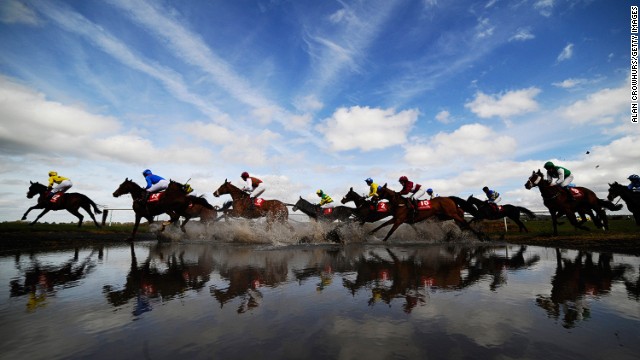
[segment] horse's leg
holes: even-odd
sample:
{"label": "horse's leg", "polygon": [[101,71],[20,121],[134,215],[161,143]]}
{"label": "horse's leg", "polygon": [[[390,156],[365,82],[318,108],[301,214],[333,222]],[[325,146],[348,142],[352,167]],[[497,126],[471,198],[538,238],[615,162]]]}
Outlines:
{"label": "horse's leg", "polygon": [[552,220],[553,234],[557,236],[557,222],[558,218],[557,213],[555,210],[550,210],[550,213]]}
{"label": "horse's leg", "polygon": [[382,228],[391,224],[395,222],[395,217],[394,217],[389,220],[385,222],[379,226],[369,232],[369,235],[371,235],[373,234]]}
{"label": "horse's leg", "polygon": [[66,210],[75,216],[79,219],[78,226],[79,227],[81,227],[84,216],[79,212],[79,208],[71,208]]}
{"label": "horse's leg", "polygon": [[50,211],[50,209],[46,208],[36,217],[36,219],[34,221],[29,224],[29,225],[33,225],[44,215]]}
{"label": "horse's leg", "polygon": [[383,242],[386,242],[389,238],[395,231],[403,222],[402,221],[399,221],[395,222],[391,229],[390,229],[388,233],[383,240]]}
{"label": "horse's leg", "polygon": [[[130,241],[133,241],[137,232],[138,227],[140,223],[142,216],[137,213],[135,215],[135,220],[133,230],[130,238],[126,240]],[[146,219],[149,220],[149,218]],[[151,222],[150,220],[149,222]]]}
{"label": "horse's leg", "polygon": [[572,225],[574,225],[574,227],[584,230],[589,231],[589,228],[588,228],[583,225],[578,223],[577,219],[574,212],[570,209],[565,209],[565,215]]}
{"label": "horse's leg", "polygon": [[521,220],[518,218],[520,218],[520,214],[518,211],[517,215],[511,216],[509,216],[509,220],[510,219],[516,223],[519,227],[519,232],[528,232],[528,230]]}
{"label": "horse's leg", "polygon": [[101,227],[97,221],[92,211],[91,212],[91,208],[90,204],[83,204],[82,207],[89,215],[93,221],[95,225],[99,228]]}
{"label": "horse's leg", "polygon": [[191,218],[192,217],[186,217],[185,215],[185,219],[182,223],[180,227],[183,233],[186,233],[186,229],[185,227],[187,223],[188,223]]}
{"label": "horse's leg", "polygon": [[31,207],[26,211],[21,219],[22,220],[26,220],[28,214],[31,210],[36,209],[42,209],[43,207],[41,205],[37,204]]}

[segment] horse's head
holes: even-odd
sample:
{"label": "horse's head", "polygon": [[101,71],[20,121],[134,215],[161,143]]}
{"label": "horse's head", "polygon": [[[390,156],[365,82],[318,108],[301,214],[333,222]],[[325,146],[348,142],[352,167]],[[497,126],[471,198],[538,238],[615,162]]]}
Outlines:
{"label": "horse's head", "polygon": [[300,196],[298,201],[296,203],[292,208],[293,211],[297,211],[299,208],[299,207],[303,200],[301,196]]}
{"label": "horse's head", "polygon": [[527,182],[524,184],[525,188],[529,190],[534,187],[539,185],[539,183],[545,178],[540,170],[537,171],[533,171]]}
{"label": "horse's head", "polygon": [[342,198],[341,203],[344,204],[348,203],[348,202],[352,201],[357,202],[355,201],[359,200],[363,198],[353,190],[353,187],[351,187],[348,193]]}
{"label": "horse's head", "polygon": [[119,186],[114,192],[113,195],[114,197],[118,197],[125,194],[130,194],[137,188],[141,188],[131,180],[127,178]]}
{"label": "horse's head", "polygon": [[624,186],[616,182],[612,183],[614,184],[609,184],[609,186],[607,198],[609,201],[613,201],[616,197],[621,196],[625,188]]}
{"label": "horse's head", "polygon": [[218,197],[225,194],[231,194],[235,186],[233,186],[226,178],[225,181],[213,194],[216,197]]}
{"label": "horse's head", "polygon": [[47,188],[46,186],[37,182],[34,182],[36,183],[30,181],[30,185],[26,196],[30,199],[34,197],[36,195],[42,194]]}

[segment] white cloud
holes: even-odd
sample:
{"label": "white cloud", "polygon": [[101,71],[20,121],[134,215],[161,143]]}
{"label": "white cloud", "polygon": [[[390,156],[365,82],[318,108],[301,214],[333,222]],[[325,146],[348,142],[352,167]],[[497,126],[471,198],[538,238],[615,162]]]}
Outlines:
{"label": "white cloud", "polygon": [[577,78],[578,79],[569,78],[561,82],[557,82],[553,83],[554,86],[566,89],[575,88],[573,87],[587,83],[587,79]]}
{"label": "white cloud", "polygon": [[484,38],[489,37],[494,33],[495,28],[496,27],[491,25],[489,19],[484,18],[486,19],[481,19],[476,27],[476,38],[480,39]]}
{"label": "white cloud", "polygon": [[535,35],[533,35],[530,28],[518,28],[516,32],[509,40],[510,41],[523,41],[530,40],[535,38]]}
{"label": "white cloud", "polygon": [[381,149],[404,143],[408,132],[415,122],[419,114],[418,109],[407,110],[396,113],[394,109],[384,109],[354,106],[350,108],[338,108],[330,118],[324,120],[324,123],[318,126],[318,130],[324,134],[326,140],[330,143],[333,150],[340,151],[349,150],[358,148],[365,151],[376,149]]}
{"label": "white cloud", "polygon": [[566,45],[558,56],[557,59],[558,62],[564,61],[572,58],[573,54],[573,52],[574,44],[570,43]]}
{"label": "white cloud", "polygon": [[426,144],[411,144],[405,145],[405,159],[410,165],[423,167],[434,166],[454,166],[458,168],[464,167],[476,161],[482,161],[500,159],[510,156],[516,150],[516,142],[512,137],[498,135],[489,127],[479,124],[471,124],[463,126],[451,133],[438,133]]}
{"label": "white cloud", "polygon": [[532,87],[526,89],[511,91],[501,94],[488,95],[478,91],[474,100],[465,104],[465,107],[469,109],[481,118],[488,118],[496,116],[503,118],[522,114],[536,110],[539,104],[533,98],[540,93],[540,89]]}
{"label": "white cloud", "polygon": [[551,16],[554,5],[555,0],[539,0],[534,3],[533,7],[540,12],[540,14],[546,17],[547,17]]}
{"label": "white cloud", "polygon": [[570,105],[560,110],[561,115],[576,124],[593,123],[605,124],[613,122],[616,116],[621,114],[625,111],[629,111],[628,88],[623,87],[613,89],[605,88],[595,93],[591,94],[584,99],[577,101]]}
{"label": "white cloud", "polygon": [[294,105],[298,110],[306,112],[309,111],[311,112],[321,110],[325,105],[314,95],[309,95],[303,97],[297,98],[294,103]]}
{"label": "white cloud", "polygon": [[17,23],[31,25],[38,25],[38,20],[37,16],[34,11],[21,2],[16,0],[6,0],[1,2],[0,3],[0,22],[11,24]]}
{"label": "white cloud", "polygon": [[451,115],[448,110],[443,110],[436,114],[435,119],[439,122],[445,124],[452,122]]}

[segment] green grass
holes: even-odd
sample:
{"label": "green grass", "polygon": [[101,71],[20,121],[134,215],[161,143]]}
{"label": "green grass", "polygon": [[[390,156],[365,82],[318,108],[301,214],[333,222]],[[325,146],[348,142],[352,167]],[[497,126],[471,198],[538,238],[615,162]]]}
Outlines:
{"label": "green grass", "polygon": [[[616,217],[609,219],[609,231],[605,234],[612,235],[622,234],[629,235],[637,234],[640,239],[640,227],[636,225],[634,220],[625,218]],[[530,237],[543,236],[553,236],[553,227],[551,219],[537,219],[523,222],[530,233],[521,235]],[[589,232],[574,228],[566,218],[560,219],[561,225],[558,225],[558,235],[563,236],[590,235],[588,234],[602,235],[604,232],[597,228],[591,220],[583,224],[592,231]],[[504,220],[496,220],[494,221],[484,221],[484,226],[487,232],[492,233],[504,233]],[[508,228],[507,234],[519,234],[518,227],[514,222],[507,220]]]}

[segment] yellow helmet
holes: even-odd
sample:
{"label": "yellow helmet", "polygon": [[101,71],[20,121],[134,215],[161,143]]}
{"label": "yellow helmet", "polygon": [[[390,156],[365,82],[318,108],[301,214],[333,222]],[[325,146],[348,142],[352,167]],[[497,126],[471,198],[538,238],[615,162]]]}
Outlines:
{"label": "yellow helmet", "polygon": [[318,195],[320,195],[324,192],[320,189],[316,191],[317,196]]}
{"label": "yellow helmet", "polygon": [[55,171],[49,171],[48,175],[51,176],[57,176],[57,172]]}

